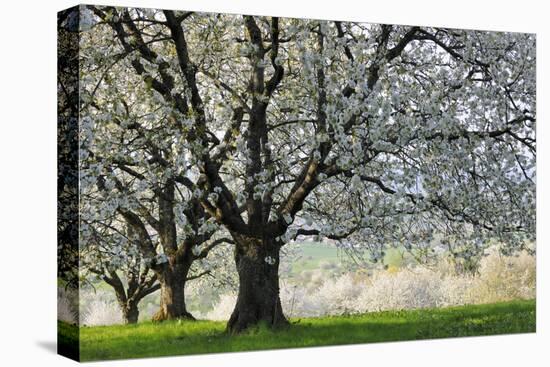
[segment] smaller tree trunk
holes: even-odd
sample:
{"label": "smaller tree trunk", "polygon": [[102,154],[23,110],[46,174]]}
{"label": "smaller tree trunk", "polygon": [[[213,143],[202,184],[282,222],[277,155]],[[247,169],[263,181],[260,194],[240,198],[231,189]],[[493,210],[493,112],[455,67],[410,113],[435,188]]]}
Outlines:
{"label": "smaller tree trunk", "polygon": [[235,257],[236,265],[239,277],[239,291],[236,305],[227,325],[227,331],[231,333],[238,333],[250,327],[263,323],[272,328],[278,328],[287,326],[288,322],[283,313],[279,293],[279,276],[278,271],[280,246],[274,239],[268,238],[264,240],[234,235],[237,243]]}
{"label": "smaller tree trunk", "polygon": [[123,305],[121,305],[124,323],[127,324],[134,324],[138,322],[139,315],[139,311],[137,303],[138,302],[128,301]]}
{"label": "smaller tree trunk", "polygon": [[176,264],[167,266],[159,275],[159,281],[161,286],[160,291],[160,306],[158,311],[152,318],[153,321],[159,321],[175,319],[187,319],[194,320],[194,317],[186,310],[185,295],[185,285],[190,266],[185,263],[183,264]]}

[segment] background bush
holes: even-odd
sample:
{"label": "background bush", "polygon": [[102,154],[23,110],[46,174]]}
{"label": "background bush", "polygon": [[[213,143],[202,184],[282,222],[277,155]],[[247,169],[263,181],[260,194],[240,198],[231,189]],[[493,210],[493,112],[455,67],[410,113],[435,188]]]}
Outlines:
{"label": "background bush", "polygon": [[[307,268],[297,272],[285,271],[281,281],[281,300],[285,314],[290,317],[308,317],[352,314],[388,310],[400,310],[500,302],[518,299],[535,299],[536,257],[524,251],[512,256],[502,256],[494,247],[480,260],[477,272],[458,272],[452,261],[443,259],[433,267],[403,263],[401,267],[393,265],[383,269],[376,269],[348,271],[342,266],[322,262],[314,269]],[[232,312],[236,299],[236,288],[231,286],[223,287],[206,286],[202,283],[191,283],[187,288],[187,301],[190,309],[198,319],[227,320]],[[106,289],[88,290],[81,291],[81,323],[85,325],[105,325],[122,323],[121,314],[113,294]],[[158,293],[149,296],[140,303],[140,321],[149,319],[158,307]],[[66,321],[74,319],[76,313],[62,297],[58,313]]]}

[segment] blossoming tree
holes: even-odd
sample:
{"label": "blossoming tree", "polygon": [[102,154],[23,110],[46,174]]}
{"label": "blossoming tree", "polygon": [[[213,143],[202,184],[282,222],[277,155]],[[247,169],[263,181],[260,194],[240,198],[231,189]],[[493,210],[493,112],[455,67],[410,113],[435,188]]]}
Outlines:
{"label": "blossoming tree", "polygon": [[210,251],[221,243],[233,241],[223,235],[213,217],[203,209],[194,189],[196,177],[187,162],[189,151],[181,141],[184,137],[175,127],[166,123],[166,108],[158,104],[158,97],[143,87],[141,78],[124,72],[132,65],[130,59],[111,54],[109,48],[96,48],[94,43],[102,37],[99,31],[82,38],[80,67],[84,77],[80,86],[81,120],[79,133],[80,195],[80,237],[82,262],[85,271],[98,274],[113,287],[124,312],[128,311],[130,321],[137,319],[137,302],[146,295],[160,288],[160,309],[152,319],[194,318],[187,310],[185,302],[185,282],[211,273],[213,264],[206,259]]}
{"label": "blossoming tree", "polygon": [[[366,245],[375,258],[387,246],[404,243],[408,246],[420,245],[437,234],[465,242],[472,251],[491,238],[504,242],[511,252],[534,238],[535,204],[535,44],[534,35],[294,19],[94,7],[93,31],[88,36],[104,35],[93,45],[114,63],[124,57],[128,67],[115,77],[118,81],[138,76],[142,86],[134,86],[133,106],[145,99],[154,101],[142,112],[163,125],[147,138],[172,140],[174,149],[184,149],[195,179],[181,184],[193,193],[204,215],[229,232],[235,245],[235,261],[240,281],[238,298],[227,328],[235,333],[263,321],[274,327],[288,324],[280,303],[278,270],[281,247],[300,236],[317,236],[339,240],[352,239],[351,253]],[[153,161],[166,182],[176,183],[185,164],[180,162],[168,171],[150,148],[148,159]],[[120,125],[123,132],[131,132],[134,124]]]}
{"label": "blossoming tree", "polygon": [[94,275],[112,287],[122,314],[123,321],[128,324],[137,323],[139,315],[138,305],[141,300],[148,295],[160,289],[156,274],[152,272],[148,263],[143,257],[139,249],[139,239],[135,237],[132,225],[120,223],[116,219],[99,221],[95,223],[84,223],[81,232],[87,240],[86,245],[82,249],[80,257],[80,266],[83,279],[89,281]]}

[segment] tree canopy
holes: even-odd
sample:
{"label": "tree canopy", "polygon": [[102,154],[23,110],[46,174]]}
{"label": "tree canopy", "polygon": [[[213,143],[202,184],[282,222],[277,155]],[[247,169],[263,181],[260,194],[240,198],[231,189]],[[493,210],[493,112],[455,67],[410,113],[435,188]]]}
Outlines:
{"label": "tree canopy", "polygon": [[81,133],[82,189],[88,195],[82,205],[101,219],[115,213],[130,221],[133,214],[145,236],[139,244],[149,260],[161,263],[152,243],[157,235],[168,257],[180,254],[201,258],[218,241],[233,243],[240,284],[239,298],[228,328],[237,332],[263,319],[274,325],[285,322],[279,303],[277,271],[281,246],[302,236],[313,236],[340,241],[351,254],[368,249],[369,257],[379,258],[387,246],[422,247],[436,236],[459,256],[472,256],[492,240],[503,242],[505,252],[524,248],[535,236],[535,108],[535,36],[527,34],[313,20],[89,6],[81,17],[82,36]]}

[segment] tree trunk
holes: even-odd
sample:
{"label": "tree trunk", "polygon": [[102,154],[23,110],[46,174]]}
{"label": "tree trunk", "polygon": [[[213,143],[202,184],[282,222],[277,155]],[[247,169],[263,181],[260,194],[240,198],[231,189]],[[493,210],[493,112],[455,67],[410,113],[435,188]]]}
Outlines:
{"label": "tree trunk", "polygon": [[239,291],[236,305],[227,325],[227,331],[231,333],[238,333],[250,327],[262,323],[272,328],[287,326],[288,322],[283,313],[279,293],[279,277],[278,273],[280,245],[273,239],[258,239],[233,234],[236,244],[235,258],[239,279]]}
{"label": "tree trunk", "polygon": [[164,270],[159,273],[159,281],[161,286],[160,291],[160,307],[156,314],[152,318],[153,321],[159,321],[175,319],[189,319],[194,320],[194,317],[186,310],[185,295],[185,285],[190,266],[184,263],[185,264],[176,264],[172,265],[168,264]]}
{"label": "tree trunk", "polygon": [[122,305],[123,320],[125,324],[134,324],[138,322],[139,312],[137,302],[128,301],[126,304]]}

